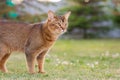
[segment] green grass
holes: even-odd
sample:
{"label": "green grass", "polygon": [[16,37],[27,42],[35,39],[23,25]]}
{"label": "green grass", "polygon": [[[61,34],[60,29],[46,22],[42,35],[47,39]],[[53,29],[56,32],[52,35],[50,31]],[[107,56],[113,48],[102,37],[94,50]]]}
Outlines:
{"label": "green grass", "polygon": [[[0,72],[0,80],[120,80],[120,40],[118,39],[111,40],[107,39],[105,40],[58,40],[49,53],[46,57],[45,68],[45,69],[47,73],[45,74],[36,74],[30,75],[32,74],[28,74],[26,66],[25,55],[21,53],[13,54],[12,54],[7,63],[7,68],[8,66],[9,73],[5,74],[5,73]],[[37,70],[37,64],[36,67],[36,72]]]}

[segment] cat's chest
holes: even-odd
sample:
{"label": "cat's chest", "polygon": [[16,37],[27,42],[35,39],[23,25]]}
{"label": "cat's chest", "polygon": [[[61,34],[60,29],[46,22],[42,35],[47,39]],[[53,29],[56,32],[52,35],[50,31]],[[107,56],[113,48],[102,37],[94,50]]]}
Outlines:
{"label": "cat's chest", "polygon": [[49,51],[53,45],[54,43],[49,44],[51,43],[47,44],[49,43],[45,43],[41,45],[38,50],[39,52],[40,53],[44,51]]}
{"label": "cat's chest", "polygon": [[47,49],[53,46],[54,42],[48,42],[44,43],[42,47],[44,48],[48,48]]}

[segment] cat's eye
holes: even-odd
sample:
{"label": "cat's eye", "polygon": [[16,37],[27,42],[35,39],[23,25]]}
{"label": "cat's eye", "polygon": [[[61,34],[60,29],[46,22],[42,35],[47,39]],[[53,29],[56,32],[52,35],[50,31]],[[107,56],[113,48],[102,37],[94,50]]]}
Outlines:
{"label": "cat's eye", "polygon": [[51,24],[51,26],[55,26],[55,24]]}
{"label": "cat's eye", "polygon": [[56,26],[56,29],[59,29],[61,27]]}

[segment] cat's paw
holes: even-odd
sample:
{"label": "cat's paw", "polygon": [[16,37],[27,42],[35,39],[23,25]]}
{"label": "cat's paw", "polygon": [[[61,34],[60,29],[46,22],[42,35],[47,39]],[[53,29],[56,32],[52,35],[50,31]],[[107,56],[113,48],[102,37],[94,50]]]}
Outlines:
{"label": "cat's paw", "polygon": [[29,74],[35,74],[35,72],[29,72]]}
{"label": "cat's paw", "polygon": [[0,72],[7,73],[8,73],[8,70],[6,68],[2,67],[2,69],[0,66]]}
{"label": "cat's paw", "polygon": [[47,72],[43,71],[39,71],[38,73],[45,74]]}

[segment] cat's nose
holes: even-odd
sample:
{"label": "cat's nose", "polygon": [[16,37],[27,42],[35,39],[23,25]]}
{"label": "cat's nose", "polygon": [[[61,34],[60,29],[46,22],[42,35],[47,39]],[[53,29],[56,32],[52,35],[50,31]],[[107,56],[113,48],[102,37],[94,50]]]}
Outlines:
{"label": "cat's nose", "polygon": [[61,31],[64,32],[63,28]]}
{"label": "cat's nose", "polygon": [[61,32],[64,32],[64,28],[61,27]]}

